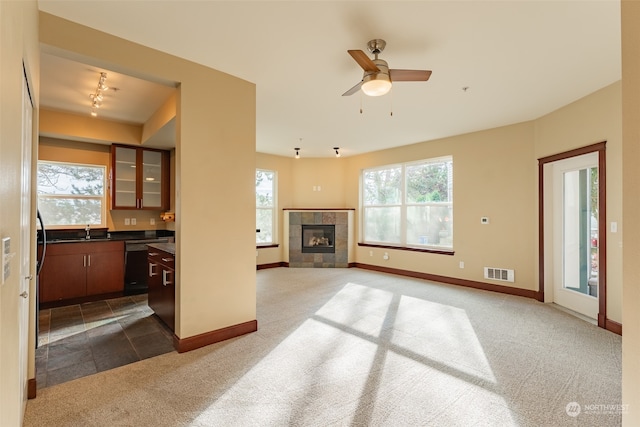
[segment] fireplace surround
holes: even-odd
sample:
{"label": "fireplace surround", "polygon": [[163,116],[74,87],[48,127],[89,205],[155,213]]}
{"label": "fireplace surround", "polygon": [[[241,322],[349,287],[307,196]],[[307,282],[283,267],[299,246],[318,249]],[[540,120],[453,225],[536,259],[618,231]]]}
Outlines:
{"label": "fireplace surround", "polygon": [[333,268],[338,267],[343,268],[349,266],[349,246],[353,240],[351,223],[352,225],[353,209],[329,209],[325,210],[319,209],[284,209],[285,222],[288,226],[285,231],[285,252],[288,256],[288,266],[298,268]]}

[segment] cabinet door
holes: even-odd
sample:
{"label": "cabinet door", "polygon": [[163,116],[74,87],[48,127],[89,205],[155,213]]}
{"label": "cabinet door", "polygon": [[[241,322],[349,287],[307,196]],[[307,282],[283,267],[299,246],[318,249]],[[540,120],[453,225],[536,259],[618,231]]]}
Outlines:
{"label": "cabinet door", "polygon": [[162,297],[163,299],[162,290],[162,268],[154,257],[150,256],[148,259],[148,305],[155,313],[162,310]]}
{"label": "cabinet door", "polygon": [[40,302],[50,302],[86,296],[86,266],[87,260],[85,254],[64,254],[58,255],[48,254],[45,259],[43,265],[39,278],[39,296]]}
{"label": "cabinet door", "polygon": [[162,302],[160,311],[158,315],[169,327],[173,332],[175,327],[175,274],[174,270],[165,266],[162,266]]}
{"label": "cabinet door", "polygon": [[163,200],[163,183],[165,178],[164,174],[163,161],[164,153],[159,151],[142,150],[142,166],[141,170],[142,174],[141,180],[142,184],[141,204],[140,208],[153,209],[161,209],[165,208]]}
{"label": "cabinet door", "polygon": [[112,165],[111,178],[112,208],[134,208],[138,208],[137,174],[137,148],[130,148],[114,145],[112,148]]}
{"label": "cabinet door", "polygon": [[112,145],[111,194],[111,209],[146,209],[163,210],[168,209],[170,204],[169,195],[169,156],[167,151]]}
{"label": "cabinet door", "polygon": [[108,252],[94,252],[87,254],[87,295],[95,295],[118,292],[124,291],[124,251],[110,251]]}

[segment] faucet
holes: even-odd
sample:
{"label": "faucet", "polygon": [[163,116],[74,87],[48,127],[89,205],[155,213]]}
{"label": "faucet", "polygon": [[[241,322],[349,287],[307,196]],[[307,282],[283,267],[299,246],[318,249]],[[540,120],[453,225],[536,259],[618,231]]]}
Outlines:
{"label": "faucet", "polygon": [[86,234],[85,239],[88,240],[90,239],[90,224],[86,224],[88,225],[85,228]]}

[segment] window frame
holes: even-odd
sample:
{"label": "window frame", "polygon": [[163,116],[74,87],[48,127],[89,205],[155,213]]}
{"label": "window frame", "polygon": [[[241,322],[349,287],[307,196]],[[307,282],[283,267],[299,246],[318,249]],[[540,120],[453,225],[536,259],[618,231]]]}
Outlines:
{"label": "window frame", "polygon": [[[357,246],[361,246],[424,252],[452,255],[454,254],[453,229],[453,211],[454,207],[453,194],[453,155],[442,156],[400,163],[395,163],[362,169],[360,176],[360,206],[361,210],[360,217],[360,232],[361,240]],[[440,207],[447,206],[451,212],[450,219],[450,232],[452,237],[450,246],[415,243],[407,243],[407,233],[408,223],[407,212],[409,207],[424,207],[427,206]],[[425,202],[409,202],[407,187],[407,169],[412,166],[444,163],[451,162],[451,169],[447,180],[448,184],[448,201],[440,202],[429,201]],[[400,167],[399,202],[392,204],[373,204],[367,205],[365,199],[365,173],[374,172]],[[400,207],[399,242],[379,241],[366,239],[367,221],[367,209],[383,207]]]}
{"label": "window frame", "polygon": [[[277,227],[278,223],[277,212],[277,202],[278,174],[276,170],[260,168],[256,168],[256,181],[258,172],[269,173],[273,174],[272,187],[272,205],[269,207],[258,206],[256,202],[256,229],[257,229],[258,210],[271,210],[272,226],[272,230],[271,241],[265,242],[258,242],[258,234],[256,231],[256,247],[272,247],[277,245],[278,228]],[[256,191],[257,193],[257,186]]]}
{"label": "window frame", "polygon": [[[37,204],[42,198],[49,199],[66,199],[89,200],[101,200],[100,213],[101,222],[98,224],[91,224],[91,228],[107,228],[107,206],[109,201],[108,180],[108,169],[106,165],[64,161],[44,160],[38,159],[36,169],[36,190]],[[51,195],[47,194],[40,194],[37,189],[38,176],[40,173],[40,164],[52,164],[79,167],[93,168],[102,170],[103,192],[102,196],[90,195],[62,194]],[[71,229],[84,229],[87,224],[48,224],[45,222],[45,227],[52,230]]]}

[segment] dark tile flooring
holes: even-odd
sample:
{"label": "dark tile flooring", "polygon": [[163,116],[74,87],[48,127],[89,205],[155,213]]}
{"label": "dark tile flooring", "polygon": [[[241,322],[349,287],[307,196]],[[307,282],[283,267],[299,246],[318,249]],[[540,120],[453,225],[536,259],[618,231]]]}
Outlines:
{"label": "dark tile flooring", "polygon": [[39,325],[39,346],[36,352],[36,382],[38,388],[43,388],[173,351],[172,333],[153,313],[147,304],[147,295],[144,294],[50,309],[40,310]]}

